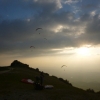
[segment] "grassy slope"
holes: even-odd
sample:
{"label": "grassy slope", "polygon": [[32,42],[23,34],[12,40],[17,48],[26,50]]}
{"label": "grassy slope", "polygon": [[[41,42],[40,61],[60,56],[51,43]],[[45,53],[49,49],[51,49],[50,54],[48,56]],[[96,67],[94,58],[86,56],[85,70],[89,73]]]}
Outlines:
{"label": "grassy slope", "polygon": [[[0,74],[0,95],[3,95],[11,93],[14,91],[33,91],[34,89],[34,85],[23,83],[22,84],[21,79],[25,78],[29,78],[33,80],[35,80],[35,76],[39,75],[40,73],[35,70],[30,69],[26,68],[16,68],[6,73]],[[91,99],[93,95],[93,99],[95,96],[95,99],[92,100],[100,100],[100,99],[96,99],[97,95],[96,97],[96,94],[92,94],[88,93],[85,91],[81,89],[68,85],[64,83],[57,78],[50,76],[49,76],[45,74],[44,77],[44,85],[49,84],[50,84],[54,85],[54,89],[48,90],[44,90],[40,92],[42,92],[46,95],[48,95],[50,99],[51,98],[53,100],[53,99],[56,100],[58,99],[59,100],[67,94],[73,96],[71,95],[76,96],[77,94],[77,96],[81,95],[84,96],[82,95],[87,96],[91,96]],[[77,100],[79,100],[78,98]]]}

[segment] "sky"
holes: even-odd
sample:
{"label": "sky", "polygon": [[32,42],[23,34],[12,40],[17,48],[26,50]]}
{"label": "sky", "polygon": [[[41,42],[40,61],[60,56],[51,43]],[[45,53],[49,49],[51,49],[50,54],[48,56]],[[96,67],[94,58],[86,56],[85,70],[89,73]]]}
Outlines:
{"label": "sky", "polygon": [[[100,38],[99,40],[100,34],[100,0],[0,0],[0,66],[5,66],[10,65],[12,61],[17,60],[18,60],[24,63],[29,64],[29,66],[34,68],[38,68],[42,71],[49,73],[51,75],[58,76],[56,77],[61,77],[68,80],[76,86],[79,86],[81,82],[83,86],[79,87],[85,88],[84,84],[87,83],[91,83],[95,84],[100,83],[100,78],[99,80],[100,74]],[[93,84],[90,88],[97,90],[97,89],[93,87]],[[65,66],[61,68],[62,65],[66,65],[68,67],[65,67]],[[35,30],[38,28],[43,28],[41,29]],[[100,91],[100,87],[98,87],[99,89]]]}

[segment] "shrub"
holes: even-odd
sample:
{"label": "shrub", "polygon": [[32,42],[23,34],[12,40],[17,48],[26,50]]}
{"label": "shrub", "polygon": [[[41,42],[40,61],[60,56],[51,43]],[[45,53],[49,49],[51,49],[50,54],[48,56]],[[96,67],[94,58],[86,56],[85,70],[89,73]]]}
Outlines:
{"label": "shrub", "polygon": [[71,82],[70,84],[68,80],[64,80],[63,78],[59,78],[59,80],[67,84],[72,86]]}
{"label": "shrub", "polygon": [[36,68],[36,71],[39,72],[39,68]]}
{"label": "shrub", "polygon": [[95,91],[94,90],[89,88],[90,89],[85,90],[90,93],[95,93]]}

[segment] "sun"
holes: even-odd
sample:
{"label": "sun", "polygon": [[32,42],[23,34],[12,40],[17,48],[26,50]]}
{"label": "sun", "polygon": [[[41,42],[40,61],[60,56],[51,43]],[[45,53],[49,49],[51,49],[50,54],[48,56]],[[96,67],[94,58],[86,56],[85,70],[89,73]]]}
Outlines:
{"label": "sun", "polygon": [[82,56],[86,56],[90,55],[90,52],[89,48],[85,47],[81,47],[79,48],[78,48],[76,52],[77,52],[77,54]]}

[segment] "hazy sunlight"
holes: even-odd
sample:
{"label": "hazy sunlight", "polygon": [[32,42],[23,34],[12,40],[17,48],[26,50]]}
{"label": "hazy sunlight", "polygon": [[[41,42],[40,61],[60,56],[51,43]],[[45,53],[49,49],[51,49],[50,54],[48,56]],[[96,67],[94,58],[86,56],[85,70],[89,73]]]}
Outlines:
{"label": "hazy sunlight", "polygon": [[90,55],[90,49],[86,47],[79,47],[81,48],[77,49],[76,53],[81,56],[86,56]]}

